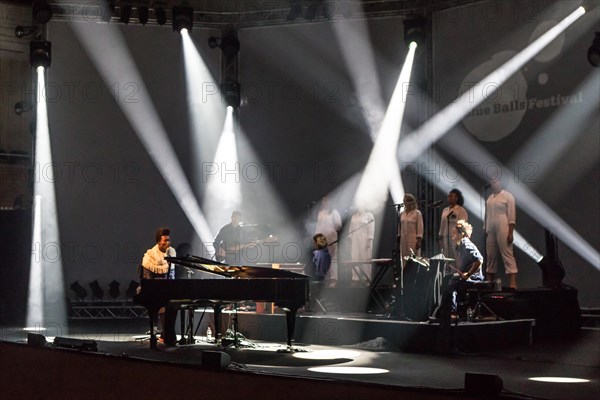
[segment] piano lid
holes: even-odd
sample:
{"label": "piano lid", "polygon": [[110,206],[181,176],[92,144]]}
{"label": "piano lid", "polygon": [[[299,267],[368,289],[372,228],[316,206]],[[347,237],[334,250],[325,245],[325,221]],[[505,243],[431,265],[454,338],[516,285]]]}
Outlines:
{"label": "piano lid", "polygon": [[281,278],[308,279],[309,276],[285,270],[250,266],[233,266],[193,255],[187,255],[183,257],[166,257],[165,259],[169,262],[191,268],[229,278],[239,279],[248,278]]}

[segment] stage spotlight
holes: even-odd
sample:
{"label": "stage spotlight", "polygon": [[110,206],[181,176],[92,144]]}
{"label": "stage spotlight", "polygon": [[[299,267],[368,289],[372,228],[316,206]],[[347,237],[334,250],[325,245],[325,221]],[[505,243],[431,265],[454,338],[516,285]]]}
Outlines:
{"label": "stage spotlight", "polygon": [[38,30],[37,26],[25,26],[19,25],[15,27],[15,35],[17,38],[21,38],[25,36],[28,36],[32,34],[35,34]]}
{"label": "stage spotlight", "polygon": [[92,291],[93,298],[96,299],[103,299],[104,293],[104,292],[97,280],[94,281],[89,283],[89,286]]}
{"label": "stage spotlight", "polygon": [[46,68],[50,67],[51,61],[51,42],[47,41],[30,41],[30,63],[33,68],[42,67]]}
{"label": "stage spotlight", "polygon": [[143,25],[144,25],[148,22],[149,16],[149,11],[148,7],[144,6],[138,8],[138,21]]}
{"label": "stage spotlight", "polygon": [[222,38],[220,46],[226,58],[232,58],[237,55],[240,49],[240,43],[237,37],[237,33],[233,30],[231,30]]}
{"label": "stage spotlight", "polygon": [[137,290],[139,286],[139,283],[133,280],[131,280],[128,287],[125,292],[125,294],[127,298],[132,298],[137,294]]}
{"label": "stage spotlight", "polygon": [[588,62],[595,67],[600,67],[600,32],[596,32],[595,37],[592,43],[592,44],[588,50]]}
{"label": "stage spotlight", "polygon": [[154,12],[157,24],[162,26],[166,24],[167,20],[166,12],[164,8],[162,7],[157,7],[159,8],[155,8]]}
{"label": "stage spotlight", "polygon": [[227,81],[222,83],[220,87],[223,99],[228,106],[234,108],[239,107],[240,103],[240,86],[239,82],[233,81]]}
{"label": "stage spotlight", "polygon": [[186,29],[191,32],[193,25],[193,8],[186,6],[174,6],[172,9],[172,21],[173,31],[181,32],[182,29]]}
{"label": "stage spotlight", "polygon": [[290,9],[288,14],[286,18],[289,21],[295,21],[298,17],[302,15],[303,10],[302,5],[298,4],[295,0],[294,2],[290,3]]}
{"label": "stage spotlight", "polygon": [[410,45],[411,42],[415,42],[418,46],[422,46],[425,42],[426,38],[426,19],[421,16],[415,16],[404,20],[404,39],[406,46]]}
{"label": "stage spotlight", "polygon": [[109,293],[111,297],[111,298],[116,299],[119,297],[120,291],[120,283],[115,280],[113,280],[109,285]]}
{"label": "stage spotlight", "polygon": [[80,285],[78,281],[74,281],[70,286],[71,290],[73,290],[75,293],[78,299],[82,301],[87,297],[87,291]]}
{"label": "stage spotlight", "polygon": [[313,21],[316,18],[317,14],[318,8],[316,4],[312,4],[307,7],[305,15],[305,19],[309,21]]}
{"label": "stage spotlight", "polygon": [[217,47],[220,47],[218,40],[218,38],[211,36],[208,40],[208,44],[211,49],[213,49]]}
{"label": "stage spotlight", "polygon": [[46,24],[52,17],[53,13],[51,7],[46,0],[36,0],[33,2],[32,11],[33,21],[37,24]]}
{"label": "stage spotlight", "polygon": [[129,4],[120,7],[120,17],[119,19],[121,23],[127,24],[129,23],[132,13],[132,6]]}
{"label": "stage spotlight", "polygon": [[15,114],[20,115],[24,112],[28,112],[32,110],[33,107],[31,103],[20,101],[22,102],[17,102],[14,106],[14,110]]}

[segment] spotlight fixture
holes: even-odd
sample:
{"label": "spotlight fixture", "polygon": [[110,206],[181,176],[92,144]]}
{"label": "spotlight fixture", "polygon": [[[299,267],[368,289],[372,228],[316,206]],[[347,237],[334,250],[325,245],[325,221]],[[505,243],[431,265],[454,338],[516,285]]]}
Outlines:
{"label": "spotlight fixture", "polygon": [[116,299],[119,297],[120,291],[119,286],[120,288],[120,283],[115,280],[113,280],[109,285],[109,293],[111,297],[111,298]]}
{"label": "spotlight fixture", "polygon": [[237,37],[237,33],[233,30],[231,30],[222,38],[221,43],[221,48],[226,58],[232,58],[236,56],[240,49],[240,43]]}
{"label": "spotlight fixture", "polygon": [[143,6],[138,8],[138,19],[140,24],[144,25],[148,22],[149,18],[149,8],[145,6]]}
{"label": "spotlight fixture", "polygon": [[221,89],[222,97],[226,104],[231,107],[235,108],[239,107],[240,103],[240,85],[238,81],[229,80],[222,83],[220,89]]}
{"label": "spotlight fixture", "polygon": [[218,39],[218,38],[211,36],[208,40],[208,44],[211,49],[213,49],[220,46]]}
{"label": "spotlight fixture", "polygon": [[14,110],[15,114],[20,115],[24,112],[28,112],[32,110],[33,106],[29,103],[27,102],[22,101],[15,103],[14,108]]}
{"label": "spotlight fixture", "polygon": [[157,24],[162,26],[166,24],[167,20],[166,12],[164,8],[165,7],[158,7],[154,9],[154,12]]}
{"label": "spotlight fixture", "polygon": [[99,299],[101,300],[104,296],[104,292],[97,280],[94,281],[89,283],[89,286],[92,291],[93,298],[95,299]]}
{"label": "spotlight fixture", "polygon": [[188,6],[174,6],[172,9],[172,21],[173,31],[181,32],[182,29],[186,29],[191,32],[193,25],[193,8]]}
{"label": "spotlight fixture", "polygon": [[35,34],[38,30],[37,26],[23,26],[19,25],[15,27],[15,35],[17,38],[21,38],[25,36],[28,36],[32,34]]}
{"label": "spotlight fixture", "polygon": [[82,301],[87,297],[87,291],[80,285],[78,281],[74,281],[70,286],[71,290],[73,290],[79,300]]}
{"label": "spotlight fixture", "polygon": [[298,17],[302,15],[303,10],[302,5],[297,3],[298,2],[293,2],[291,3],[290,4],[290,9],[288,14],[286,18],[289,21],[295,21]]}
{"label": "spotlight fixture", "polygon": [[421,16],[414,16],[404,20],[404,39],[406,46],[410,45],[411,42],[415,42],[419,46],[425,43],[426,35],[426,19]]}
{"label": "spotlight fixture", "polygon": [[119,19],[121,23],[127,24],[129,23],[132,13],[132,7],[129,3],[120,7],[120,15]]}
{"label": "spotlight fixture", "polygon": [[595,67],[600,67],[600,32],[596,32],[595,37],[591,45],[588,50],[588,62]]}
{"label": "spotlight fixture", "polygon": [[131,280],[128,287],[125,292],[125,294],[127,298],[132,298],[137,294],[137,290],[139,286],[139,283],[133,280]]}
{"label": "spotlight fixture", "polygon": [[42,67],[49,68],[51,63],[51,42],[47,41],[30,41],[30,63],[33,68]]}
{"label": "spotlight fixture", "polygon": [[32,7],[32,11],[33,21],[37,24],[41,24],[39,25],[46,24],[52,17],[53,13],[51,7],[46,0],[34,0]]}

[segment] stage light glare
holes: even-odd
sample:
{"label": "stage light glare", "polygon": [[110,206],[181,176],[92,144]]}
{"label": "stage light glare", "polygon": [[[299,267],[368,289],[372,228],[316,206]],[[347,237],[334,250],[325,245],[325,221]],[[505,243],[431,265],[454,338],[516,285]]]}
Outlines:
{"label": "stage light glare", "polygon": [[120,11],[120,22],[127,24],[131,21],[130,20],[132,13],[132,5],[128,4],[126,5],[121,6]]}
{"label": "stage light glare", "polygon": [[166,12],[164,8],[162,7],[156,7],[154,11],[155,16],[157,24],[161,26],[166,24],[167,20]]}
{"label": "stage light glare", "polygon": [[32,11],[33,21],[37,24],[41,25],[47,23],[52,18],[53,12],[51,7],[46,0],[36,0],[33,2]]}
{"label": "stage light glare", "polygon": [[163,178],[165,184],[172,192],[177,204],[183,211],[202,243],[212,243],[214,236],[208,225],[176,153],[175,152],[146,87],[137,67],[125,43],[125,39],[118,28],[112,25],[104,24],[82,24],[74,23],[70,25],[81,43],[87,49],[91,60],[105,82],[136,82],[140,98],[145,101],[133,102],[118,102],[126,118]]}
{"label": "stage light glare", "polygon": [[592,66],[596,67],[600,67],[600,32],[596,32],[595,37],[593,41],[591,46],[589,47],[587,56],[589,61]]}
{"label": "stage light glare", "polygon": [[143,25],[144,25],[148,22],[149,18],[149,9],[147,6],[143,6],[138,8],[138,21]]}
{"label": "stage light glare", "polygon": [[398,155],[404,162],[411,162],[436,142],[453,127],[496,91],[483,89],[491,87],[499,88],[514,74],[586,12],[580,7],[545,33],[508,61],[464,92],[453,102],[440,111],[413,132],[401,139]]}
{"label": "stage light glare", "polygon": [[426,19],[422,16],[414,16],[404,20],[404,41],[409,47],[411,43],[414,42],[420,45],[424,44],[426,37]]}
{"label": "stage light glare", "polygon": [[[66,321],[66,311],[60,240],[54,183],[55,179],[52,167],[41,177],[36,175],[34,182],[34,205],[32,247],[30,266],[28,303],[26,322],[26,326],[44,326],[45,321],[61,324]],[[52,165],[53,161],[52,157],[47,105],[41,94],[37,93],[39,100],[36,107],[35,161],[40,165]],[[39,65],[36,69],[37,77],[37,88],[45,88],[45,68]],[[39,254],[41,249],[44,249],[43,255]]]}
{"label": "stage light glare", "polygon": [[302,352],[292,354],[295,358],[315,360],[323,360],[346,359],[354,359],[360,356],[362,352],[350,350],[316,350],[318,351],[306,352]]}
{"label": "stage light glare", "polygon": [[173,31],[181,32],[183,28],[191,32],[193,25],[193,15],[194,11],[192,7],[184,6],[174,6],[172,9],[172,23]]}
{"label": "stage light glare", "polygon": [[414,46],[409,48],[407,55],[379,132],[376,137],[375,142],[357,189],[353,204],[357,209],[368,210],[378,213],[387,199],[390,182],[391,171],[399,170],[395,154],[397,149],[406,102],[416,47]]}
{"label": "stage light glare", "polygon": [[591,381],[588,379],[577,378],[565,377],[531,377],[527,379],[529,380],[538,382],[551,383],[586,383]]}
{"label": "stage light glare", "polygon": [[364,367],[336,367],[329,366],[325,367],[317,367],[307,369],[313,372],[332,374],[355,375],[361,375],[382,374],[389,373],[389,370],[385,369],[378,368]]}
{"label": "stage light glare", "polygon": [[35,40],[30,42],[30,63],[33,68],[43,67],[45,68],[49,68],[51,63],[51,50],[52,44],[48,41],[41,41]]}

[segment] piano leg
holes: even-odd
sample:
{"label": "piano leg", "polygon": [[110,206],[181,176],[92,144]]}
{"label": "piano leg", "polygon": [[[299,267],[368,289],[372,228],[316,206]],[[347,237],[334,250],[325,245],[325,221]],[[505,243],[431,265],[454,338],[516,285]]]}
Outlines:
{"label": "piano leg", "polygon": [[148,310],[149,323],[150,339],[150,348],[156,350],[157,348],[157,340],[156,333],[154,329],[155,324],[158,318],[158,309],[153,308]]}
{"label": "piano leg", "polygon": [[223,305],[221,304],[215,304],[217,305],[213,305],[215,330],[214,331],[215,343],[220,344],[221,340],[220,323],[221,317],[221,313]]}
{"label": "piano leg", "polygon": [[288,350],[293,350],[292,346],[292,342],[294,338],[295,328],[295,324],[297,311],[299,307],[295,306],[291,306],[293,307],[288,307],[284,308],[286,313],[287,335],[287,344]]}

